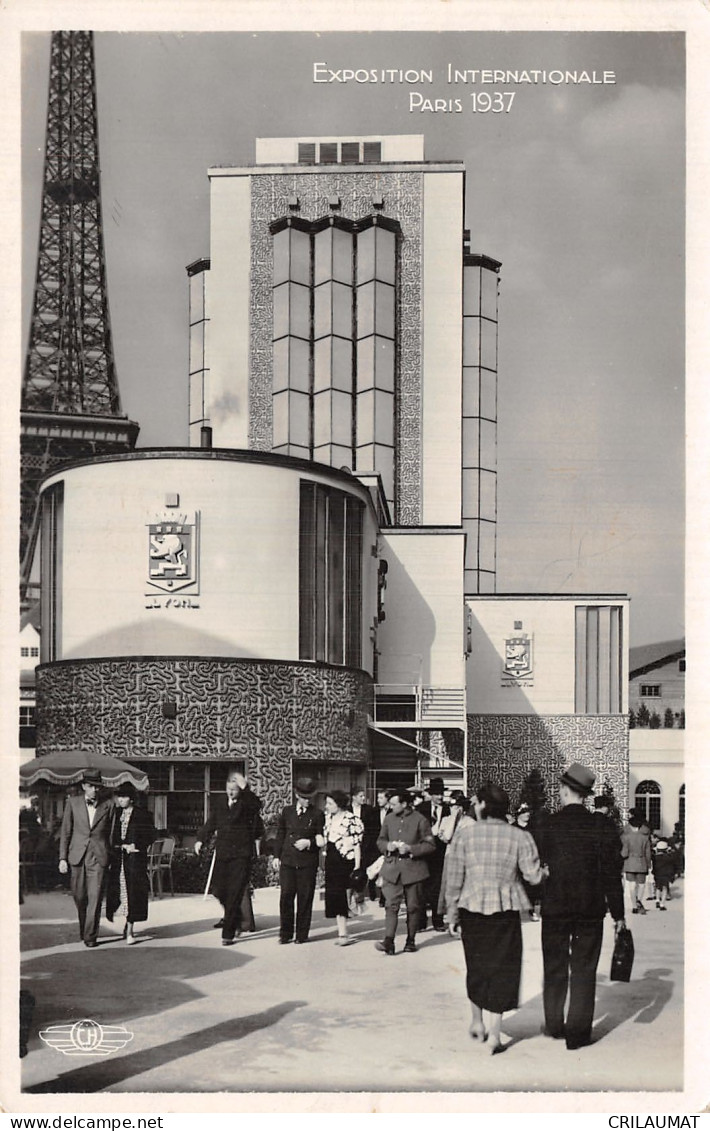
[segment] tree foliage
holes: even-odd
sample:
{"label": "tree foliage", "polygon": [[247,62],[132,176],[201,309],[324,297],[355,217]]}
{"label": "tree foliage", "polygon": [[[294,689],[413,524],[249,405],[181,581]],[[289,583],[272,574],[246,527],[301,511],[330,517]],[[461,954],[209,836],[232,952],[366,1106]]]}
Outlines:
{"label": "tree foliage", "polygon": [[548,803],[547,789],[543,775],[538,767],[533,767],[524,780],[519,797],[519,804],[526,803],[530,808],[532,814],[536,814],[546,808]]}
{"label": "tree foliage", "polygon": [[623,820],[621,811],[616,800],[614,790],[610,779],[605,777],[601,795],[605,801],[606,806],[608,809],[608,816],[614,823],[619,831],[623,826]]}

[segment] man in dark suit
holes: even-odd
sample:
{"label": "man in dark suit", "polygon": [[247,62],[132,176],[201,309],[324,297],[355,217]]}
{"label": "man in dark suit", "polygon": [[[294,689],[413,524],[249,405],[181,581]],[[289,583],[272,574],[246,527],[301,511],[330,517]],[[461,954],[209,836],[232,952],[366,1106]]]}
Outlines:
{"label": "man in dark suit", "polygon": [[258,842],[263,833],[263,825],[260,814],[261,802],[250,789],[243,774],[234,771],[229,774],[226,786],[226,797],[215,800],[208,819],[200,830],[194,848],[199,856],[203,843],[216,831],[215,861],[213,879],[213,891],[222,904],[225,913],[221,924],[223,946],[233,945],[236,935],[241,934],[241,903],[250,878],[253,858],[258,849]]}
{"label": "man in dark suit", "polygon": [[109,846],[114,808],[111,800],[99,800],[99,790],[102,784],[100,771],[87,770],[82,777],[82,794],[68,798],[64,810],[60,833],[59,856],[59,872],[64,875],[70,870],[71,890],[78,913],[80,935],[86,947],[96,948],[102,901],[109,858]]}
{"label": "man in dark suit", "polygon": [[[363,837],[361,845],[361,868],[366,869],[376,860],[379,854],[377,846],[377,840],[380,834],[381,822],[379,810],[375,807],[366,803],[366,792],[364,788],[354,790],[351,807],[353,814],[362,821],[364,828]],[[375,901],[378,897],[378,890],[374,880],[368,882],[368,890],[370,899]],[[364,891],[360,901],[364,900]]]}
{"label": "man in dark suit", "polygon": [[280,944],[287,944],[294,940],[294,905],[296,905],[295,920],[295,942],[301,944],[308,941],[317,874],[319,843],[323,833],[325,817],[323,812],[314,807],[313,802],[317,789],[313,779],[303,777],[295,781],[296,802],[284,808],[280,815],[274,845],[274,867],[280,870]]}
{"label": "man in dark suit", "polygon": [[437,777],[430,780],[428,790],[429,799],[422,802],[415,810],[424,816],[429,823],[434,837],[435,851],[428,859],[429,877],[424,886],[424,900],[421,929],[425,929],[427,924],[427,908],[431,909],[432,925],[436,931],[442,932],[446,929],[443,918],[438,909],[444,862],[447,844],[439,836],[442,819],[450,815],[450,806],[443,801],[444,783],[442,778]]}
{"label": "man in dark suit", "polygon": [[377,809],[379,816],[379,823],[381,827],[389,810],[392,794],[391,790],[379,789],[376,797],[377,805]]}
{"label": "man in dark suit", "polygon": [[391,810],[384,820],[378,840],[378,848],[385,858],[380,874],[383,882],[382,888],[385,901],[385,937],[374,945],[387,955],[395,955],[394,941],[401,902],[405,900],[407,919],[407,936],[403,952],[416,952],[415,938],[422,913],[422,886],[429,874],[428,861],[432,859],[436,849],[429,824],[425,817],[411,807],[411,795],[406,791],[396,791],[391,798]]}
{"label": "man in dark suit", "polygon": [[[540,849],[541,860],[550,869],[542,899],[542,943],[544,974],[543,996],[546,1034],[554,1038],[564,1038],[568,1049],[574,1050],[590,1044],[594,1008],[596,973],[603,938],[603,921],[608,907],[618,932],[625,924],[619,839],[585,807],[584,800],[592,791],[596,776],[585,766],[575,763],[560,778],[559,793],[562,809],[548,818],[542,830]],[[569,1002],[566,1017],[564,1011],[569,990]]]}

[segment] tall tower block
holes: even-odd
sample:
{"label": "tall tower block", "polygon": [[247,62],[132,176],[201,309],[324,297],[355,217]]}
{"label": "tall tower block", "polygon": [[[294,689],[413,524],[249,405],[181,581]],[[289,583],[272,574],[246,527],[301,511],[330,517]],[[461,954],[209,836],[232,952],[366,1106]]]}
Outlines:
{"label": "tall tower block", "polygon": [[93,34],[89,32],[52,32],[42,209],[36,280],[21,403],[21,583],[24,600],[35,597],[33,564],[39,531],[38,488],[44,476],[65,462],[134,449],[139,427],[122,413],[114,360],[107,293],[101,207]]}

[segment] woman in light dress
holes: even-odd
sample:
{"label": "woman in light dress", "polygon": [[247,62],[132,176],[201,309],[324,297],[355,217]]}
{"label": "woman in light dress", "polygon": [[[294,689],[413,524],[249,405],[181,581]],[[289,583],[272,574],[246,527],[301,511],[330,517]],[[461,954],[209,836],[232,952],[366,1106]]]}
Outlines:
{"label": "woman in light dress", "polygon": [[360,868],[361,858],[361,846],[364,830],[363,822],[348,810],[349,796],[344,791],[332,790],[326,794],[325,807],[326,816],[323,837],[319,838],[325,847],[325,918],[336,918],[337,931],[336,945],[344,946],[349,944],[347,925],[349,914],[349,903],[348,894],[350,877],[353,871]]}

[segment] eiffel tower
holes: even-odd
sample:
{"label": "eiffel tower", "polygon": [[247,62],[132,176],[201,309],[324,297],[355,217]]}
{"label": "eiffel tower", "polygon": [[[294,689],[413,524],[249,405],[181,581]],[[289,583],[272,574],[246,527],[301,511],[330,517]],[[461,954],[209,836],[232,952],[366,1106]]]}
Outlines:
{"label": "eiffel tower", "polygon": [[93,32],[56,31],[52,36],[42,207],[36,282],[21,400],[21,598],[25,606],[37,595],[33,565],[39,532],[39,487],[43,477],[63,464],[100,455],[132,450],[140,428],[122,413],[114,360],[107,293],[101,207]]}

